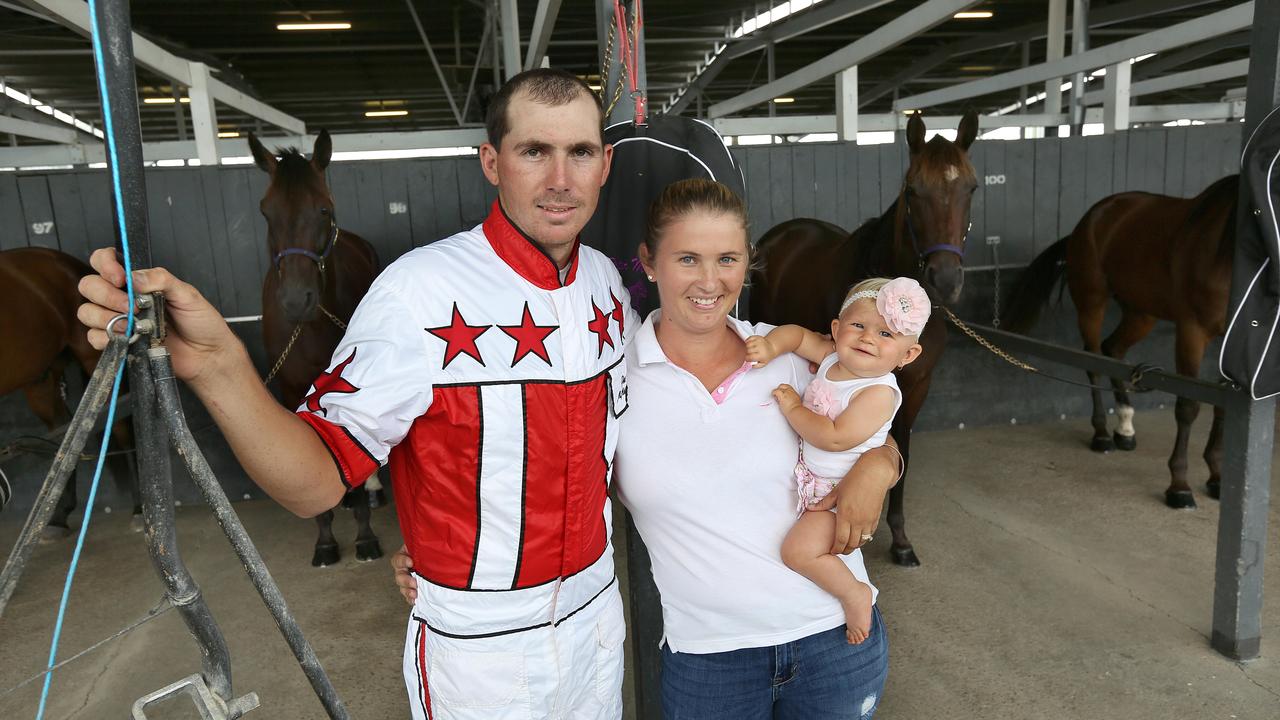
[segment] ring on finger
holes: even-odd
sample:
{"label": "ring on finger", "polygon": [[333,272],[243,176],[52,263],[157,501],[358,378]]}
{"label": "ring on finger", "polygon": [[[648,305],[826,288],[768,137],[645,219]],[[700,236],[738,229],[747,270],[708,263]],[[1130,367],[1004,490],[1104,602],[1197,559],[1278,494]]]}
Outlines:
{"label": "ring on finger", "polygon": [[869,534],[861,534],[861,542],[864,544],[871,542],[873,539],[873,535]]}

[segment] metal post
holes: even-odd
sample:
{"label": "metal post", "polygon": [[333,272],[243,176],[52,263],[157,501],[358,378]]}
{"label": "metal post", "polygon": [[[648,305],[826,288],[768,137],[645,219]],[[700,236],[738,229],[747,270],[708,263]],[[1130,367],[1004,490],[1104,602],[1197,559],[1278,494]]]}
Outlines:
{"label": "metal post", "polygon": [[1105,78],[1103,122],[1105,134],[1109,134],[1129,129],[1131,64],[1127,59],[1106,68]]}
{"label": "metal post", "polygon": [[520,33],[517,0],[499,0],[501,15],[501,39],[505,77],[507,81],[521,70],[520,45]]}
{"label": "metal post", "polygon": [[[766,44],[767,78],[767,82],[771,83],[776,80],[775,55],[775,45],[772,41]],[[771,98],[768,102],[768,117],[776,117],[776,104]]]}
{"label": "metal post", "polygon": [[208,86],[210,77],[208,68],[205,64],[197,62],[189,62],[191,81],[189,92],[192,120],[198,157],[202,166],[216,166],[219,161],[216,142],[217,128],[217,118],[213,99],[208,91]]}
{"label": "metal post", "polygon": [[[1046,40],[1046,63],[1063,58],[1066,32],[1066,14],[1067,0],[1049,0],[1048,21]],[[1061,91],[1062,77],[1045,80],[1044,114],[1057,114],[1061,112]],[[1057,127],[1046,128],[1046,136],[1057,136]],[[1023,68],[1029,66],[1029,58],[1024,54]]]}
{"label": "metal post", "polygon": [[[1025,85],[1020,88],[1020,102],[1019,115],[1026,115],[1029,96],[1029,87]],[[1022,66],[1026,67],[1030,65],[1030,40],[1022,42]],[[1028,136],[1028,128],[1024,126],[1020,130],[1020,137],[1025,140]]]}
{"label": "metal post", "polygon": [[[1090,0],[1074,0],[1072,19],[1072,55],[1078,55],[1088,50],[1088,16]],[[1078,72],[1073,75],[1071,94],[1070,122],[1072,135],[1077,137],[1082,134],[1085,111],[1085,107],[1083,99],[1084,93],[1085,73]]]}
{"label": "metal post", "polygon": [[[1213,614],[1212,647],[1227,657],[1244,661],[1258,656],[1260,649],[1260,631],[1263,594],[1263,562],[1267,537],[1267,518],[1276,399],[1248,403],[1246,395],[1236,407],[1227,407],[1224,428],[1223,479],[1221,487]],[[1260,5],[1253,20],[1243,137],[1247,141],[1264,117],[1280,103],[1280,13]],[[1246,185],[1242,182],[1237,215],[1238,229],[1255,221]],[[1251,277],[1237,262],[1233,267],[1231,308],[1235,306]]]}
{"label": "metal post", "polygon": [[171,96],[174,101],[174,114],[178,140],[183,141],[188,140],[184,113],[182,109],[181,94],[178,85],[175,83],[171,85]]}
{"label": "metal post", "polygon": [[858,92],[857,83],[858,69],[856,65],[836,74],[837,109],[836,120],[838,140],[848,142],[856,142],[858,129]]}

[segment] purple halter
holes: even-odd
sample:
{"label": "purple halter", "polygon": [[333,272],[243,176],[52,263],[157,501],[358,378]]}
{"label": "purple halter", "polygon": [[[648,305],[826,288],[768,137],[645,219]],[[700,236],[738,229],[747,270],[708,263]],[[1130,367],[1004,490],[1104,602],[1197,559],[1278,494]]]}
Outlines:
{"label": "purple halter", "polygon": [[316,263],[321,274],[325,273],[326,260],[336,245],[339,230],[335,217],[330,215],[330,232],[322,252],[318,254],[306,249],[293,247],[287,248],[276,254],[273,259],[273,266],[280,273],[280,264],[284,257],[291,255],[301,255]]}
{"label": "purple halter", "polygon": [[[904,198],[903,202],[907,202],[905,223],[910,235],[913,248],[917,254],[920,266],[923,266],[927,257],[935,252],[950,252],[960,257],[963,262],[965,249],[948,243],[937,244],[921,249],[918,237],[912,221],[909,201]],[[967,237],[972,228],[972,221],[970,221],[964,237]]]}

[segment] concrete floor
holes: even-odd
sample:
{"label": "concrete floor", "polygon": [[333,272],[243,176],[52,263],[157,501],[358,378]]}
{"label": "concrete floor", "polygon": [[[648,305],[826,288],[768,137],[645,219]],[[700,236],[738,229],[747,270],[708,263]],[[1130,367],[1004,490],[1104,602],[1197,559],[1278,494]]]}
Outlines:
{"label": "concrete floor", "polygon": [[[914,439],[913,482],[908,491],[909,530],[924,567],[906,572],[887,564],[887,527],[872,545],[868,560],[890,632],[891,672],[879,719],[974,718],[1273,719],[1280,716],[1280,594],[1272,587],[1265,606],[1263,658],[1246,664],[1231,663],[1209,649],[1217,504],[1200,495],[1201,510],[1179,513],[1164,508],[1165,458],[1173,433],[1172,413],[1140,413],[1138,451],[1099,457],[1085,450],[1089,429],[1082,418],[1054,424],[921,433]],[[260,500],[236,506],[354,718],[407,718],[399,666],[405,607],[393,588],[386,562],[361,564],[348,557],[339,566],[317,571],[308,566],[314,527]],[[264,707],[248,716],[280,719],[323,717],[320,706],[206,509],[186,506],[178,512],[181,550],[220,621],[232,651],[237,691],[259,693]],[[198,656],[176,613],[170,613],[56,673],[47,718],[125,718],[133,699],[198,670]],[[119,513],[96,517],[76,582],[62,643],[62,658],[112,633],[154,606],[162,593],[140,540]],[[0,625],[0,693],[38,671],[43,665],[71,543],[41,547]],[[38,682],[0,698],[0,718],[34,717],[39,692]],[[1266,574],[1280,578],[1280,518],[1273,508]],[[391,512],[378,511],[374,521],[387,549],[400,544]],[[171,702],[152,717],[198,718],[185,699]],[[0,524],[0,547],[10,548],[22,518],[6,517]],[[349,513],[338,524],[340,538],[355,535]],[[1194,443],[1203,444],[1208,418],[1202,418]],[[1196,483],[1202,486],[1205,470],[1193,461]]]}

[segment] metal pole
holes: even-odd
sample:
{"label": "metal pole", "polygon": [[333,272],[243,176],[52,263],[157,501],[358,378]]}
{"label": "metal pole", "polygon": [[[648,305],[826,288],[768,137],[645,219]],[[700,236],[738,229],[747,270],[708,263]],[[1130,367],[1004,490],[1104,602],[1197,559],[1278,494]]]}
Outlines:
{"label": "metal pole", "polygon": [[[767,82],[771,83],[776,80],[775,55],[775,44],[769,41],[766,46],[767,74]],[[768,102],[768,117],[776,117],[776,104],[771,98]]]}
{"label": "metal pole", "polygon": [[[1072,19],[1072,55],[1078,55],[1088,51],[1088,17],[1090,0],[1074,0]],[[1073,75],[1071,98],[1070,118],[1072,135],[1077,137],[1082,134],[1085,113],[1084,96],[1085,73],[1078,72]]]}
{"label": "metal pole", "polygon": [[[1263,563],[1267,538],[1267,519],[1276,398],[1249,403],[1247,394],[1235,407],[1228,406],[1224,424],[1223,480],[1221,488],[1211,647],[1231,659],[1244,660],[1259,655],[1263,590]],[[1250,63],[1246,97],[1246,115],[1242,130],[1245,143],[1266,115],[1280,103],[1280,14],[1274,7],[1258,4],[1251,32]],[[1236,307],[1255,268],[1243,267],[1238,259],[1234,264],[1230,307]],[[1237,237],[1247,224],[1256,222],[1245,182],[1241,184],[1237,215]]]}
{"label": "metal pole", "polygon": [[[1067,0],[1049,0],[1046,42],[1046,52],[1045,63],[1060,59],[1064,56],[1064,50],[1066,30],[1066,14]],[[1061,92],[1062,77],[1056,77],[1045,81],[1044,113],[1051,115],[1061,113]],[[1057,136],[1057,127],[1045,128],[1045,136]],[[1030,65],[1028,53],[1024,52],[1023,68]]]}

